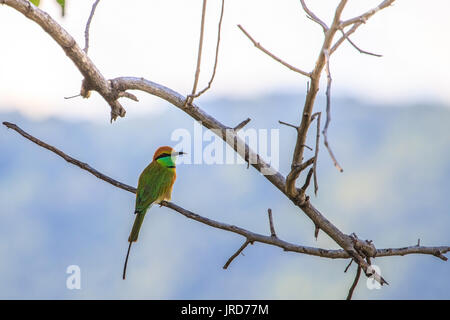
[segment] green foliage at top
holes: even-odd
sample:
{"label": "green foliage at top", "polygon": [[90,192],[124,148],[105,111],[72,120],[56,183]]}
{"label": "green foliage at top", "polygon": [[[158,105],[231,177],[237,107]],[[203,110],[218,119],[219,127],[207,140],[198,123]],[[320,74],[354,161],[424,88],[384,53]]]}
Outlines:
{"label": "green foliage at top", "polygon": [[[65,14],[65,0],[56,0],[57,3],[61,6],[62,12],[62,16],[66,15]],[[40,0],[28,0],[36,6],[39,6],[40,2]]]}
{"label": "green foliage at top", "polygon": [[58,4],[60,4],[62,11],[62,16],[66,15],[65,14],[65,0],[56,0]]}

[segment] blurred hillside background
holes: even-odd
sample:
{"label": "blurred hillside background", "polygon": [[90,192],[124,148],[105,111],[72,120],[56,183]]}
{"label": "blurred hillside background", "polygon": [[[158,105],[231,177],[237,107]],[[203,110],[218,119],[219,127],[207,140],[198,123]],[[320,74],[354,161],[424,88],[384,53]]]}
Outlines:
{"label": "blurred hillside background", "polygon": [[[127,245],[127,238],[133,219],[134,198],[132,194],[116,188],[69,164],[52,153],[33,144],[13,131],[2,127],[0,131],[0,273],[0,298],[74,298],[253,299],[344,298],[354,277],[355,267],[344,273],[348,260],[331,260],[285,252],[277,248],[259,244],[252,245],[225,270],[221,267],[242,243],[242,237],[192,221],[166,208],[153,207],[148,214],[138,243],[133,248],[126,282],[120,278]],[[342,174],[336,170],[322,144],[318,162],[319,195],[311,201],[334,223],[346,233],[357,232],[358,237],[372,239],[379,248],[415,245],[419,237],[422,245],[447,245],[450,241],[450,196],[450,109],[426,103],[408,106],[375,106],[351,99],[335,98],[333,106],[333,119],[329,134],[334,151],[345,170]],[[243,165],[178,165],[178,175],[173,194],[174,202],[203,216],[244,227],[259,233],[268,234],[267,209],[272,207],[277,234],[283,239],[302,245],[337,248],[321,231],[317,242],[313,236],[314,229],[309,219],[256,171]],[[69,122],[56,119],[33,121],[15,113],[0,113],[0,119],[18,124],[23,129],[114,178],[135,186],[139,174],[150,160],[158,145],[174,145],[169,136],[176,127],[193,131],[193,120],[174,107],[162,102],[163,113],[153,116],[122,119],[112,125],[80,121]],[[449,264],[431,256],[411,255],[403,257],[378,258],[374,260],[391,285],[378,290],[368,290],[363,277],[355,292],[355,298],[409,299],[414,298],[450,299]],[[301,96],[278,94],[247,100],[216,100],[204,103],[205,110],[229,124],[237,123],[248,116],[253,119],[248,128],[280,128],[280,170],[285,176],[288,172],[295,140],[294,130],[277,124],[278,119],[298,119]],[[82,290],[66,289],[66,267],[73,264],[81,267]],[[322,110],[323,101],[318,100],[318,110]]]}
{"label": "blurred hillside background", "polygon": [[[249,247],[225,271],[221,267],[243,242],[242,237],[202,225],[165,208],[153,207],[147,216],[137,245],[133,246],[126,281],[120,279],[134,210],[134,195],[111,186],[19,136],[15,131],[0,128],[0,299],[158,298],[165,299],[303,299],[345,299],[355,274],[355,265],[346,273],[347,260],[331,260],[287,252],[260,243]],[[448,39],[450,1],[395,1],[394,5],[377,13],[350,37],[360,48],[383,55],[382,59],[358,53],[347,41],[331,56],[332,92],[332,120],[328,133],[331,146],[345,172],[338,173],[321,142],[318,167],[319,195],[311,200],[343,233],[356,232],[361,239],[372,239],[378,248],[416,245],[418,237],[423,245],[450,245],[450,44]],[[158,146],[177,144],[169,139],[175,129],[193,130],[193,120],[183,112],[154,96],[135,91],[140,103],[123,101],[128,115],[109,125],[109,107],[96,92],[88,99],[62,99],[77,94],[83,77],[59,46],[34,22],[4,4],[0,8],[0,121],[8,121],[121,182],[136,186],[139,175]],[[249,129],[280,129],[280,172],[288,174],[296,137],[293,128],[279,125],[278,120],[298,124],[308,79],[286,68],[257,50],[237,27],[240,23],[257,41],[290,64],[310,72],[324,41],[321,27],[305,17],[299,1],[249,0],[226,1],[217,72],[212,88],[195,102],[230,128],[250,116]],[[90,27],[89,56],[107,79],[122,76],[142,77],[162,84],[184,95],[191,92],[197,58],[202,1],[171,0],[131,1],[100,1]],[[272,208],[277,235],[288,241],[309,246],[338,248],[322,231],[316,242],[312,222],[255,170],[242,165],[179,165],[172,201],[201,215],[269,235],[267,208]],[[390,285],[379,290],[368,290],[362,277],[353,297],[363,299],[450,299],[450,264],[431,256],[413,255],[374,259]],[[53,0],[41,0],[40,8],[48,13],[84,47],[84,28],[94,1],[66,1],[66,17],[61,17],[59,5]],[[213,65],[221,0],[208,2],[199,89],[209,82]],[[380,0],[349,0],[341,19],[350,19],[380,4]],[[331,22],[338,0],[306,1],[312,11],[324,21]],[[66,289],[66,267],[77,264],[81,269],[81,290]],[[320,89],[314,110],[324,112],[326,76],[322,76]],[[313,123],[307,143],[314,147],[315,127]]]}

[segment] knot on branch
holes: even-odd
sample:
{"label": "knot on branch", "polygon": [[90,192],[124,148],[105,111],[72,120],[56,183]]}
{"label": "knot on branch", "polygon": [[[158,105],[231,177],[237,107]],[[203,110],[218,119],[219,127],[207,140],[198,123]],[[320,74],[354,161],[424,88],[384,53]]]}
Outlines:
{"label": "knot on branch", "polygon": [[139,101],[136,96],[128,92],[126,92],[126,88],[124,88],[114,79],[108,81],[111,87],[111,91],[112,99],[117,100],[118,98],[125,97],[137,102]]}
{"label": "knot on branch", "polygon": [[375,246],[374,245],[372,240],[361,240],[357,237],[355,233],[353,233],[349,236],[352,240],[353,245],[356,251],[363,256],[365,256],[370,262],[370,257],[375,257],[377,252],[377,250]]}
{"label": "knot on branch", "polygon": [[447,261],[448,259],[447,257],[442,254],[444,253],[439,250],[438,250],[434,253],[434,257],[435,256],[443,260],[443,261]]}
{"label": "knot on branch", "polygon": [[121,84],[114,79],[107,81],[108,86],[106,92],[85,78],[82,82],[80,94],[83,98],[89,98],[92,91],[96,91],[100,93],[108,103],[111,108],[111,122],[116,120],[119,116],[124,118],[126,111],[123,107],[117,100],[122,97],[125,97],[137,102],[139,101],[136,96],[128,92],[126,92],[126,88],[122,88]]}

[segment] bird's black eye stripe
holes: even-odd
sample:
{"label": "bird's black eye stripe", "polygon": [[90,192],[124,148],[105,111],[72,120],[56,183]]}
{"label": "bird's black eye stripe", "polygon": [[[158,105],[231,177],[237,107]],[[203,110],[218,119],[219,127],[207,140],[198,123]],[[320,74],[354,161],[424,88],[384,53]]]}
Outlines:
{"label": "bird's black eye stripe", "polygon": [[171,157],[171,155],[167,153],[163,153],[159,155],[155,160],[157,160],[161,158],[167,157]]}

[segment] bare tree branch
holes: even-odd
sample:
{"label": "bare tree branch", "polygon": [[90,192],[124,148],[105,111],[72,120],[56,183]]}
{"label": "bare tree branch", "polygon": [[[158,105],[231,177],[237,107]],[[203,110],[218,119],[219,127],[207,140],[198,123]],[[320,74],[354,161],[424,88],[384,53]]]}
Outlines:
{"label": "bare tree branch", "polygon": [[105,175],[93,168],[89,165],[70,156],[66,154],[60,150],[36,138],[24,131],[16,125],[12,123],[6,122],[2,122],[6,127],[15,131],[27,139],[44,148],[56,154],[68,162],[79,167],[84,170],[89,172],[98,178],[111,184],[121,189],[134,193],[136,192],[136,189],[130,186],[113,179]]}
{"label": "bare tree branch", "polygon": [[[288,175],[286,181],[286,193],[295,198],[299,196],[299,194],[295,185],[300,173],[294,169],[296,165],[302,162],[305,142],[307,134],[311,121],[311,117],[317,93],[319,89],[319,83],[322,71],[326,63],[326,58],[325,54],[330,47],[332,43],[334,36],[339,29],[340,23],[340,18],[347,1],[345,0],[341,0],[335,11],[335,13],[331,27],[324,31],[325,37],[314,69],[311,74],[311,83],[307,92],[305,103],[303,108],[301,122],[299,128],[291,166],[291,171]],[[299,202],[303,201],[301,198]]]}
{"label": "bare tree branch", "polygon": [[239,29],[245,34],[254,45],[254,46],[262,51],[272,58],[291,70],[306,76],[310,78],[311,74],[295,67],[276,56],[266,49],[258,42],[252,38],[250,34],[240,25],[238,25]]}
{"label": "bare tree branch", "polygon": [[90,15],[87,21],[85,29],[85,47],[83,50],[87,53],[88,53],[89,45],[89,31],[91,22],[97,6],[100,0],[96,0],[93,5],[91,11]]}
{"label": "bare tree branch", "polygon": [[272,211],[269,207],[268,211],[269,225],[270,227],[271,237],[275,237],[275,238],[277,237],[275,231],[274,227],[272,213]]}
{"label": "bare tree branch", "polygon": [[252,119],[248,118],[247,119],[243,121],[237,125],[233,128],[236,132],[240,130],[246,126],[251,120]]}
{"label": "bare tree branch", "polygon": [[219,50],[221,31],[221,27],[223,18],[224,10],[224,6],[225,0],[222,0],[222,5],[221,10],[218,27],[217,44],[216,42],[215,60],[212,75],[209,82],[207,86],[196,94],[193,95],[194,99],[200,96],[204,93],[211,88],[212,83],[215,77],[218,61]]}
{"label": "bare tree branch", "polygon": [[305,0],[300,0],[302,6],[304,11],[306,12],[308,18],[309,18],[320,25],[325,33],[329,29],[328,27],[325,22],[324,22],[317,17],[306,5],[304,1]]}
{"label": "bare tree branch", "polygon": [[329,60],[330,56],[329,55],[328,50],[325,51],[326,63],[326,69],[325,67],[327,78],[326,101],[327,101],[326,106],[326,115],[327,115],[324,129],[322,133],[324,137],[324,143],[336,168],[341,172],[343,172],[342,168],[337,161],[329,145],[327,132],[331,119],[331,84],[332,80],[331,75],[329,64]]}
{"label": "bare tree branch", "polygon": [[[358,22],[360,23],[355,23],[348,31],[344,32],[344,35],[340,38],[336,42],[331,48],[329,54],[330,52],[330,55],[334,53],[341,44],[352,34],[358,29],[358,27],[362,25],[362,22]],[[342,28],[341,30],[343,30]]]}
{"label": "bare tree branch", "polygon": [[310,168],[310,170],[309,170],[304,184],[301,189],[302,190],[302,194],[305,194],[306,190],[308,187],[310,183],[310,180],[312,176],[314,170],[312,169],[314,168]]}
{"label": "bare tree branch", "polygon": [[297,130],[298,130],[298,126],[296,126],[292,124],[287,123],[280,120],[279,119],[279,123],[283,125],[291,127]]}
{"label": "bare tree branch", "polygon": [[345,21],[341,23],[341,27],[345,27],[356,23],[364,23],[372,16],[379,11],[391,5],[392,5],[395,0],[384,0],[376,7],[369,10],[363,14],[361,15]]}
{"label": "bare tree branch", "polygon": [[346,273],[351,265],[352,265],[353,261],[353,259],[351,259],[349,263],[346,268],[345,267],[344,273]]}
{"label": "bare tree branch", "polygon": [[366,51],[358,47],[349,37],[345,32],[341,29],[342,34],[345,39],[357,50],[361,53],[364,54],[370,55],[378,57],[382,57],[382,55],[373,53],[368,51]]}
{"label": "bare tree branch", "polygon": [[189,106],[192,102],[197,89],[197,86],[200,73],[201,60],[203,43],[204,32],[204,28],[206,9],[207,0],[203,0],[202,9],[201,25],[199,41],[197,60],[197,64],[196,69],[194,81],[192,92],[187,98],[185,104]]}
{"label": "bare tree branch", "polygon": [[358,265],[356,275],[353,283],[350,289],[349,290],[348,297],[347,295],[347,300],[351,300],[354,290],[355,289],[361,274],[361,267],[359,266]]}
{"label": "bare tree branch", "polygon": [[[318,186],[317,175],[317,170],[318,154],[319,150],[320,132],[320,128],[321,112],[316,112],[318,113],[313,114],[311,118],[313,118],[311,120],[312,122],[316,116],[317,118],[316,141],[313,169],[314,175],[314,192],[317,197]],[[316,231],[315,234],[317,234],[317,233]],[[316,235],[316,239],[317,237],[317,235]]]}
{"label": "bare tree branch", "polygon": [[364,14],[354,18],[348,20],[341,23],[339,27],[342,31],[346,27],[352,25],[352,27],[334,44],[330,50],[330,55],[334,53],[339,46],[347,39],[349,39],[349,36],[355,32],[362,24],[366,23],[367,20],[377,12],[391,5],[395,0],[385,0],[378,6],[368,11]]}
{"label": "bare tree branch", "polygon": [[252,242],[247,239],[246,240],[242,246],[229,258],[223,267],[223,269],[227,269],[228,267],[235,258],[240,254],[241,254],[244,249],[249,245],[247,244],[253,244]]}

